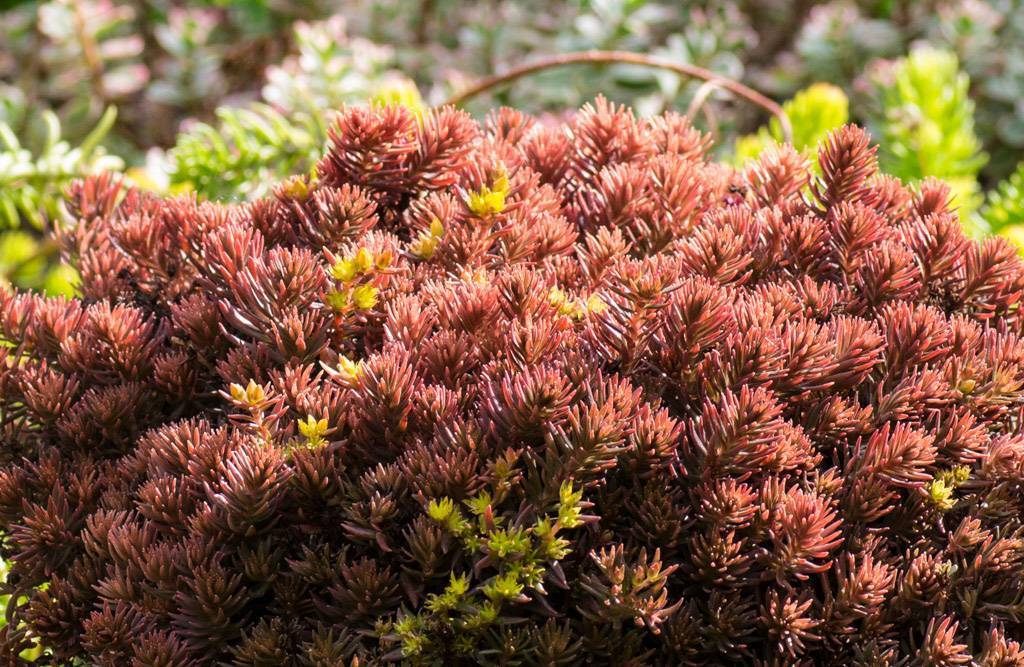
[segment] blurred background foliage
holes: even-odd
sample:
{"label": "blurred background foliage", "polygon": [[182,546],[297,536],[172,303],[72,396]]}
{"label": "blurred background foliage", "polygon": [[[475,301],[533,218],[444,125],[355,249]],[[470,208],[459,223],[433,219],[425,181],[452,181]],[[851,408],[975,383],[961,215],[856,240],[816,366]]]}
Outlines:
{"label": "blurred background foliage", "polygon": [[[786,104],[798,149],[812,151],[825,132],[849,120],[867,125],[880,145],[884,169],[910,183],[932,175],[950,181],[965,223],[976,234],[995,232],[1024,241],[1024,76],[1024,0],[481,0],[203,0],[51,0],[44,2],[0,0],[0,280],[59,294],[74,291],[74,272],[58,263],[45,234],[62,220],[61,193],[70,179],[99,170],[124,170],[140,187],[235,201],[261,196],[281,177],[311,168],[324,142],[333,111],[342,105],[396,101],[418,109],[441,102],[479,78],[545,55],[590,49],[635,51],[698,65],[742,82]],[[693,80],[632,65],[571,66],[545,71],[469,101],[467,108],[477,116],[502,103],[533,112],[561,113],[601,94],[650,115],[668,108],[694,112],[697,124],[714,135],[719,156],[739,164],[782,136],[762,111]]]}

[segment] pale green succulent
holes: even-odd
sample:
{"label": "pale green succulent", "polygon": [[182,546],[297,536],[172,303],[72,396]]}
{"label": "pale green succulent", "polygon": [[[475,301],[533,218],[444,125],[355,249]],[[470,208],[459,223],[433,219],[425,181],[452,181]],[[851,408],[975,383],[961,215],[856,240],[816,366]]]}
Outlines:
{"label": "pale green succulent", "polygon": [[951,52],[921,47],[906,57],[879,69],[873,77],[880,107],[868,122],[879,145],[879,162],[883,170],[907,182],[914,182],[927,177],[941,178],[951,186],[963,220],[976,228],[981,222],[975,215],[982,198],[976,176],[987,160],[974,128],[974,105],[969,96],[970,79],[960,68],[956,55]]}
{"label": "pale green succulent", "polygon": [[982,216],[994,231],[999,231],[1011,226],[1024,226],[1024,162],[1021,162],[1014,173],[1002,182],[989,193],[987,201],[981,212]]}

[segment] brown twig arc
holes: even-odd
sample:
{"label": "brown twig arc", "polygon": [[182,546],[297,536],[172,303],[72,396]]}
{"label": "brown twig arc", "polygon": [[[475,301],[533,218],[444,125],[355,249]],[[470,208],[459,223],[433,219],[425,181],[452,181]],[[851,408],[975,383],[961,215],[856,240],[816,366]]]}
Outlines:
{"label": "brown twig arc", "polygon": [[482,93],[539,71],[574,64],[607,64],[622,63],[639,65],[671,71],[684,76],[700,79],[736,95],[766,110],[778,119],[785,142],[792,143],[792,128],[786,113],[779,104],[753,89],[735,80],[720,75],[698,66],[674,61],[659,57],[630,52],[591,50],[550,56],[512,68],[505,72],[487,77],[465,90],[452,96],[445,104],[458,105]]}

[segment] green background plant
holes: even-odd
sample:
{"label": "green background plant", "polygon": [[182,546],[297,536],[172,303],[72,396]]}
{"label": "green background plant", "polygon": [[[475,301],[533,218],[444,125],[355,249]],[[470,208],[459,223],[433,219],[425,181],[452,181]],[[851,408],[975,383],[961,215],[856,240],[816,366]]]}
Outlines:
{"label": "green background plant", "polygon": [[895,63],[884,63],[873,74],[874,97],[878,106],[869,117],[869,126],[879,144],[879,162],[883,169],[907,182],[915,182],[927,177],[938,177],[949,183],[964,220],[976,224],[974,214],[982,200],[977,176],[987,160],[975,131],[974,104],[968,94],[970,82],[967,74],[962,71],[954,53],[925,48],[915,50]]}
{"label": "green background plant", "polygon": [[71,268],[54,260],[55,249],[44,237],[63,217],[62,191],[72,180],[105,170],[117,171],[125,166],[119,157],[107,154],[100,143],[110,130],[116,117],[114,107],[108,107],[98,123],[78,145],[72,145],[62,137],[61,124],[56,114],[47,108],[41,112],[38,137],[28,137],[23,144],[7,121],[0,121],[0,280],[9,280],[21,285],[31,285],[53,294],[69,294],[73,292],[74,272]]}

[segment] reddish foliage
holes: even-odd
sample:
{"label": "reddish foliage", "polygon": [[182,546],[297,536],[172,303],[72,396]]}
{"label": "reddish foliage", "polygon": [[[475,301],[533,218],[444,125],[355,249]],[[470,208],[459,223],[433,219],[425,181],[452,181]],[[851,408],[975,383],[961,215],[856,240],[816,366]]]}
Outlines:
{"label": "reddish foliage", "polygon": [[[940,183],[927,182],[915,193],[877,172],[866,134],[851,126],[835,133],[822,145],[820,177],[790,148],[771,149],[742,172],[706,161],[707,140],[677,114],[644,121],[600,99],[560,126],[502,109],[482,127],[450,108],[417,119],[401,108],[343,110],[317,174],[281,184],[271,199],[236,206],[152,197],[102,176],[76,185],[70,197],[76,223],[59,240],[82,274],[82,299],[68,301],[25,294],[0,294],[0,417],[5,465],[0,472],[0,518],[12,603],[0,644],[11,661],[31,634],[63,665],[76,658],[98,665],[333,665],[408,657],[410,661],[563,664],[838,664],[1021,665],[1024,610],[1024,437],[1021,433],[1024,266],[1008,243],[965,239]],[[460,572],[472,572],[471,588],[492,577],[496,555],[458,540],[425,512],[431,500],[490,498],[481,515],[491,526],[527,527],[550,510],[565,481],[582,490],[590,516],[543,570],[541,582],[504,602],[500,621],[473,628],[441,623],[419,654],[397,643],[387,623],[418,612]]]}

